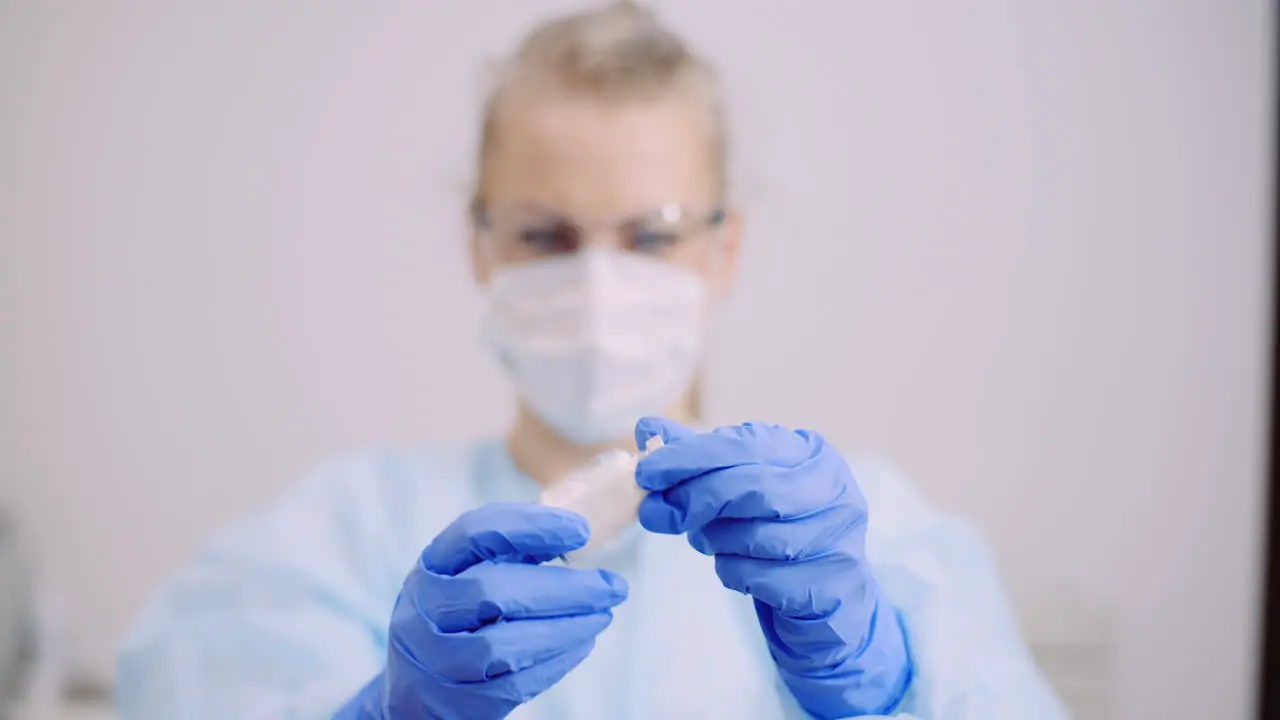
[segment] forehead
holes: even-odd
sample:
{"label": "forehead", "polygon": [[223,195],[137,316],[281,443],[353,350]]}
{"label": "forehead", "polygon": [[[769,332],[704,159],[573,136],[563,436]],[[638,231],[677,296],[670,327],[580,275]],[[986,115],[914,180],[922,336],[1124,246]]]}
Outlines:
{"label": "forehead", "polygon": [[679,98],[638,102],[610,103],[572,99],[517,96],[497,105],[491,128],[490,145],[485,159],[483,197],[492,206],[511,204],[531,205],[577,216],[603,217],[643,212],[672,202],[706,207],[718,202],[719,174],[708,120],[695,104]]}

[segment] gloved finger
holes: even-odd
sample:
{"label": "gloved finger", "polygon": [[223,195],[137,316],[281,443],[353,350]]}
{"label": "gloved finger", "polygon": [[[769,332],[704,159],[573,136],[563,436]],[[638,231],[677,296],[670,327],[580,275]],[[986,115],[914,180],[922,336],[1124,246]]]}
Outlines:
{"label": "gloved finger", "polygon": [[581,569],[552,565],[529,565],[498,563],[485,563],[473,566],[453,577],[426,572],[413,572],[406,581],[401,594],[412,598],[414,608],[444,632],[471,630],[502,620],[506,621],[590,614],[610,609],[625,600],[629,591],[626,581],[619,575],[607,570]]}
{"label": "gloved finger", "polygon": [[716,470],[746,465],[788,468],[803,463],[823,450],[825,443],[820,436],[803,431],[793,431],[783,427],[753,423],[719,428],[711,432],[685,437],[642,458],[637,467],[637,482],[644,489],[652,492],[665,490],[688,480]]}
{"label": "gloved finger", "polygon": [[[802,673],[814,667],[834,667],[865,646],[868,634],[876,625],[878,611],[887,608],[886,612],[893,613],[892,608],[880,603],[878,591],[864,606],[853,612],[840,612],[830,617],[808,618],[790,618],[771,610],[768,622],[772,642],[787,650],[774,656],[780,668],[792,672]],[[896,616],[888,619],[896,623]]]}
{"label": "gloved finger", "polygon": [[790,467],[763,465],[743,465],[705,473],[660,492],[652,492],[640,503],[639,518],[642,526],[653,532],[676,534],[694,530],[716,519],[735,518],[789,519],[804,517],[845,499],[861,506],[861,497],[845,497],[851,487],[841,457],[833,453],[819,453],[806,462]]}
{"label": "gloved finger", "polygon": [[666,446],[682,439],[697,436],[697,432],[672,420],[658,416],[647,416],[640,419],[635,426],[634,436],[637,447],[643,449],[651,438],[659,437]]}
{"label": "gloved finger", "polygon": [[848,547],[861,548],[865,536],[866,514],[858,506],[851,503],[836,503],[816,513],[795,520],[717,519],[689,532],[688,541],[693,548],[706,555],[724,554],[771,560],[800,560],[824,554],[839,546],[847,551]]}
{"label": "gloved finger", "polygon": [[730,555],[716,555],[715,560],[716,573],[725,587],[751,596],[787,617],[811,619],[828,617],[844,604],[864,602],[873,589],[868,582],[872,572],[863,559],[844,552],[833,552],[815,558],[799,561],[768,560]]}
{"label": "gloved finger", "polygon": [[497,696],[516,704],[524,703],[555,685],[586,658],[594,648],[596,641],[592,640],[575,646],[556,656],[518,672],[503,676],[484,684],[482,692],[491,697]]}
{"label": "gloved finger", "polygon": [[491,503],[463,514],[441,532],[427,547],[421,555],[421,563],[430,572],[442,575],[453,575],[479,562],[534,563],[544,562],[584,546],[589,536],[588,523],[580,515],[561,509],[529,503]]}
{"label": "gloved finger", "polygon": [[[430,689],[433,705],[457,709],[458,717],[505,717],[518,707],[555,685],[588,656],[594,647],[594,640],[571,647],[558,655],[523,670],[486,682],[457,682],[435,675]],[[386,703],[393,717],[420,717],[424,711],[422,693],[426,692],[418,682],[389,682]]]}
{"label": "gloved finger", "polygon": [[415,648],[419,658],[434,672],[454,682],[482,682],[532,667],[576,647],[590,642],[612,622],[612,612],[605,611],[584,615],[495,623],[470,632],[450,633],[428,626],[418,639],[420,645]]}

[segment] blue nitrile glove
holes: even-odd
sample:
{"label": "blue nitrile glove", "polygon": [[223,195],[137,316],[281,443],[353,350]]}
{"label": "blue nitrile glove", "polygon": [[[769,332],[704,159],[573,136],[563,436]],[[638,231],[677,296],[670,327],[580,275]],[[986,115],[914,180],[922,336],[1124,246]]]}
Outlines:
{"label": "blue nitrile glove", "polygon": [[666,444],[643,458],[636,469],[637,484],[650,492],[640,507],[640,523],[650,531],[669,534],[687,533],[690,544],[701,553],[715,556],[716,571],[725,587],[753,596],[759,621],[780,674],[800,705],[817,718],[834,718],[887,714],[901,701],[912,678],[912,667],[898,615],[882,596],[864,553],[867,505],[844,459],[816,433],[758,424],[720,428],[710,433],[698,433],[667,420],[650,416],[637,423],[635,440],[641,448],[656,434]]}
{"label": "blue nitrile glove", "polygon": [[527,503],[494,503],[462,515],[430,543],[406,579],[391,615],[387,667],[334,716],[342,720],[384,720],[414,718],[483,720],[506,717],[514,708],[547,690],[588,656],[596,638],[612,621],[611,609],[626,599],[628,588],[622,577],[607,571],[538,564],[584,546],[588,538],[588,522],[574,513]]}

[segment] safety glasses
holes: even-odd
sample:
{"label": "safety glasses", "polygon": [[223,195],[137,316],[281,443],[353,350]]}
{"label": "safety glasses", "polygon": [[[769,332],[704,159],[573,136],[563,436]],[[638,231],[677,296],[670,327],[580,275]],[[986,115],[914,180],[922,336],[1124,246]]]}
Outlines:
{"label": "safety glasses", "polygon": [[651,212],[612,218],[571,218],[546,209],[529,206],[488,207],[478,202],[472,209],[472,220],[483,248],[497,264],[513,264],[573,254],[588,246],[614,248],[689,267],[701,266],[709,257],[727,215],[722,208],[699,211],[677,203],[664,205]]}

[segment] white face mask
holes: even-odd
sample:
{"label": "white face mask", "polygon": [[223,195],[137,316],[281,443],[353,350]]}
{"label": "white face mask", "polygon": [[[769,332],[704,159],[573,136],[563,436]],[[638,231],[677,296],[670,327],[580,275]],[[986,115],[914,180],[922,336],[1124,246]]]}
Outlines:
{"label": "white face mask", "polygon": [[504,267],[493,272],[484,334],[515,384],[524,402],[544,421],[570,441],[580,444],[602,443],[629,436],[636,421],[642,416],[661,412],[689,388],[700,361],[708,299],[706,284],[695,274],[661,261],[611,249],[589,248],[567,256]]}

